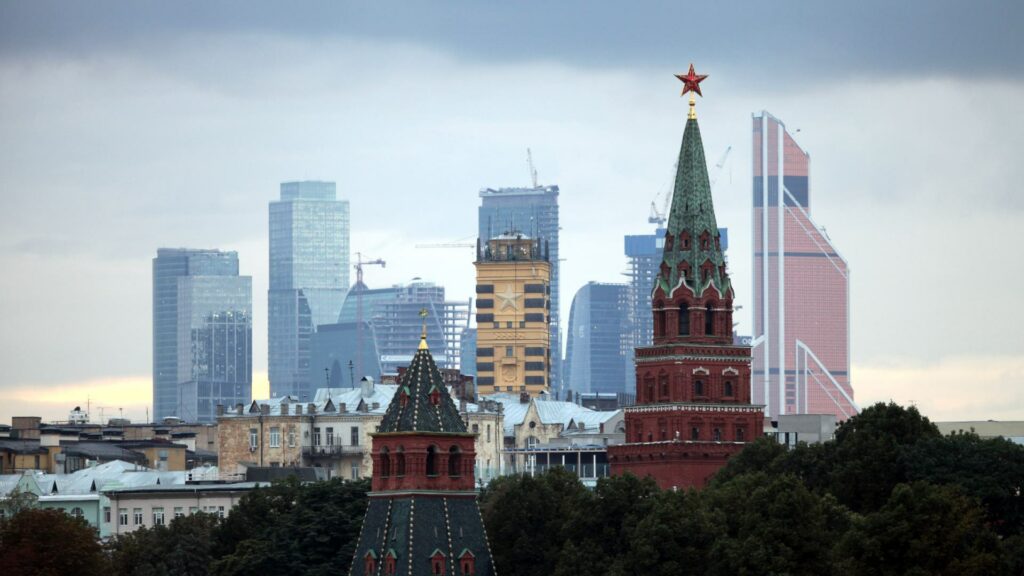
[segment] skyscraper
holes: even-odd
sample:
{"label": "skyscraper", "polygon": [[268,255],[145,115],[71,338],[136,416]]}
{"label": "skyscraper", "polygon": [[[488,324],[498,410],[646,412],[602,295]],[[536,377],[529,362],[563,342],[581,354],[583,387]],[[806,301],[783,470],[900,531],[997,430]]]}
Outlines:
{"label": "skyscraper", "polygon": [[309,367],[312,335],[318,325],[336,323],[349,285],[349,205],[347,201],[337,200],[334,182],[304,181],[281,183],[279,201],[270,202],[268,322],[268,370],[271,396],[295,395],[301,400],[310,400],[320,380],[311,380]]}
{"label": "skyscraper", "polygon": [[560,293],[559,232],[558,186],[537,186],[529,188],[514,188],[484,189],[480,190],[481,204],[478,211],[478,237],[484,242],[505,232],[520,233],[547,243],[551,268],[550,318],[551,374],[551,390],[559,393],[561,385]]}
{"label": "skyscraper", "polygon": [[764,402],[770,415],[797,413],[832,413],[842,420],[857,412],[849,376],[849,269],[846,261],[833,246],[827,234],[810,216],[809,155],[801,149],[780,121],[766,112],[753,116],[753,233],[754,319],[753,392],[755,401]]}
{"label": "skyscraper", "polygon": [[590,282],[578,290],[572,302],[567,333],[567,347],[565,369],[565,385],[575,393],[633,393],[632,376],[633,347],[632,332],[629,320],[629,293],[627,285]]}
{"label": "skyscraper", "polygon": [[213,421],[217,404],[232,405],[251,402],[251,319],[252,309],[251,278],[239,276],[238,253],[215,250],[159,249],[153,264],[153,408],[154,421],[174,415],[188,421]]}
{"label": "skyscraper", "polygon": [[552,308],[550,279],[551,267],[542,242],[520,234],[503,234],[480,243],[475,264],[477,276],[476,289],[477,348],[476,353],[477,388],[480,395],[498,392],[527,393],[533,396],[550,393],[550,362],[553,355],[550,344],[549,312]]}

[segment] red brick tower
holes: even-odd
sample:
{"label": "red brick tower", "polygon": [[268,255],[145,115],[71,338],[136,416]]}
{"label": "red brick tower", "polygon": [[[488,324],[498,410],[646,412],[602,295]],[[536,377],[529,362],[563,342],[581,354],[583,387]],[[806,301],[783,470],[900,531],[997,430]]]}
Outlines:
{"label": "red brick tower", "polygon": [[368,507],[349,576],[493,576],[494,570],[474,487],[475,434],[468,432],[427,347],[425,329],[419,348],[408,369],[401,374],[396,392],[372,441],[373,475]]}
{"label": "red brick tower", "polygon": [[[651,475],[662,488],[701,487],[734,454],[762,433],[764,407],[751,404],[751,348],[732,344],[732,318],[734,293],[721,248],[693,95],[681,148],[660,273],[651,294],[654,319],[653,346],[636,349],[636,405],[625,408],[626,443],[608,448],[612,474],[632,473],[641,477]],[[695,75],[692,64],[688,76],[678,76],[686,85],[682,94],[693,91],[700,95],[699,82],[705,77]]]}

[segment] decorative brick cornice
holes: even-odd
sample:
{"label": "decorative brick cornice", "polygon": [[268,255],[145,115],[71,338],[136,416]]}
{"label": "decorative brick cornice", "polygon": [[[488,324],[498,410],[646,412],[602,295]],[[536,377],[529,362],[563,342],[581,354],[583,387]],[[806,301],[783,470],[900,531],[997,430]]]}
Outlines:
{"label": "decorative brick cornice", "polygon": [[625,414],[632,414],[666,412],[696,412],[719,413],[754,413],[763,411],[764,405],[740,404],[717,404],[687,403],[669,403],[649,404],[628,406],[624,408]]}

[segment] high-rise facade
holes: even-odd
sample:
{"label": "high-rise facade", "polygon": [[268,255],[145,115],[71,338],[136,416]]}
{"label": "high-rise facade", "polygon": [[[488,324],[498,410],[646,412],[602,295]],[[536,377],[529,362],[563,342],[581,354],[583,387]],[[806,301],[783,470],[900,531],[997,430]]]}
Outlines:
{"label": "high-rise facade", "polygon": [[209,422],[215,419],[216,405],[248,404],[251,400],[252,358],[252,289],[250,276],[239,276],[238,253],[215,250],[160,249],[153,261],[153,414],[156,421],[166,417],[178,417],[191,422]]}
{"label": "high-rise facade", "polygon": [[754,400],[765,404],[770,415],[805,413],[830,413],[843,420],[858,412],[850,380],[849,307],[849,267],[823,229],[815,223],[810,214],[809,156],[786,130],[784,124],[766,111],[753,117],[753,235],[754,318],[753,387]]}
{"label": "high-rise facade", "polygon": [[559,209],[558,205],[559,187],[553,185],[521,188],[484,189],[480,191],[481,204],[478,211],[478,237],[484,241],[505,233],[518,233],[544,241],[549,252],[551,269],[550,288],[550,346],[552,351],[550,376],[552,391],[561,392],[561,331],[560,312]]}
{"label": "high-rise facade", "polygon": [[476,259],[476,308],[477,338],[476,359],[477,389],[479,394],[491,394],[496,392],[527,393],[532,396],[551,393],[550,382],[551,360],[554,355],[551,347],[549,319],[554,306],[550,297],[551,287],[549,255],[542,241],[519,234],[503,234],[481,242]]}
{"label": "high-rise facade", "polygon": [[268,371],[271,396],[292,395],[309,402],[321,380],[314,380],[310,373],[311,338],[318,325],[336,323],[349,283],[349,201],[337,200],[335,183],[319,181],[283,182],[280,187],[280,200],[269,203]]}
{"label": "high-rise facade", "polygon": [[[689,116],[684,131],[659,270],[651,296],[653,319],[653,344],[635,349],[636,404],[623,409],[627,442],[607,449],[613,475],[628,472],[640,477],[652,475],[661,488],[701,487],[735,454],[760,435],[764,424],[762,406],[751,404],[750,385],[751,372],[750,347],[734,344],[732,332],[734,289],[729,276],[716,221],[700,130],[691,96]],[[697,78],[691,67],[686,89],[696,91]]]}
{"label": "high-rise facade", "polygon": [[629,290],[627,285],[590,282],[578,290],[572,302],[567,333],[567,349],[565,367],[565,384],[573,393],[631,393],[633,378],[632,371],[633,349],[632,331],[629,320]]}

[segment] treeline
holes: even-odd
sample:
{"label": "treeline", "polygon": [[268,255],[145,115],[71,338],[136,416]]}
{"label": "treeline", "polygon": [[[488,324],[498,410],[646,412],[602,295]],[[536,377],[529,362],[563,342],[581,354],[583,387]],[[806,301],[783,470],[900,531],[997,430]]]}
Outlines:
{"label": "treeline", "polygon": [[915,409],[877,403],[840,427],[834,442],[788,449],[762,438],[733,458],[706,489],[699,491],[660,491],[652,481],[628,476],[600,480],[594,491],[583,488],[573,475],[558,470],[538,477],[503,478],[491,483],[482,499],[483,513],[497,567],[502,576],[529,576],[545,574],[650,575],[832,574],[865,575],[1024,575],[1024,448],[1004,440],[983,440],[971,432],[944,436]]}
{"label": "treeline", "polygon": [[[767,574],[932,575],[1024,575],[1024,448],[1003,440],[983,440],[971,433],[944,436],[915,409],[878,403],[839,427],[835,442],[787,449],[767,439],[758,440],[730,461],[706,489],[699,491],[660,491],[651,480],[626,476],[600,480],[595,490],[585,489],[573,474],[557,469],[536,477],[508,477],[493,481],[481,495],[481,506],[498,572],[501,576],[567,575],[750,575]],[[247,494],[225,520],[202,514],[176,519],[167,526],[139,530],[101,546],[86,523],[52,510],[27,509],[0,525],[0,564],[4,576],[67,574],[143,576],[326,575],[346,574],[366,508],[367,482],[334,481],[304,485],[288,481]]]}

